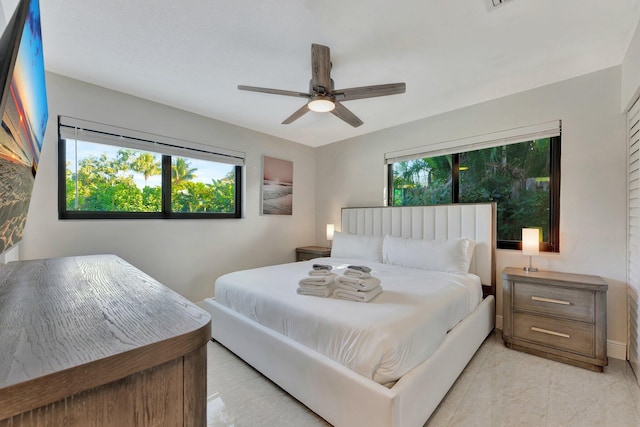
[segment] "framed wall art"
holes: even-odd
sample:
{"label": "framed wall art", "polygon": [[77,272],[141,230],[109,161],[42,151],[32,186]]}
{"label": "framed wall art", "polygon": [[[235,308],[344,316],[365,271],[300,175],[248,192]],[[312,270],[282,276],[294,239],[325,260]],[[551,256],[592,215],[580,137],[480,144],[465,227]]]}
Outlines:
{"label": "framed wall art", "polygon": [[263,156],[263,170],[261,214],[266,215],[292,215],[293,179],[293,162],[267,156]]}

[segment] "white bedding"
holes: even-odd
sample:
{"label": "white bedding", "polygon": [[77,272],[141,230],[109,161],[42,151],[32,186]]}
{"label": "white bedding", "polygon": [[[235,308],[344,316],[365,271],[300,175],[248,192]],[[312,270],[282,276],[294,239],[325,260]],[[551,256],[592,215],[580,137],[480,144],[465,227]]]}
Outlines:
{"label": "white bedding", "polygon": [[[322,258],[310,261],[279,265],[231,273],[220,277],[215,284],[215,297],[216,301],[340,363],[350,369],[381,384],[395,381],[434,353],[450,329],[475,309],[482,297],[480,278],[472,274],[462,275],[405,268],[388,264],[336,258]],[[296,291],[300,279],[306,277],[313,263],[333,264],[335,272],[341,274],[349,263],[371,266],[373,276],[380,278],[384,291],[368,304],[337,299],[298,295]]]}

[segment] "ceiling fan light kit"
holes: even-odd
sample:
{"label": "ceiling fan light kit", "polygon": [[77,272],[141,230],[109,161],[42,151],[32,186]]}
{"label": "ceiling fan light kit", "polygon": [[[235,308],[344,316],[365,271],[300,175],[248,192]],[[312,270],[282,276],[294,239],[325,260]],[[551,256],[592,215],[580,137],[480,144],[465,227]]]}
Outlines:
{"label": "ceiling fan light kit", "polygon": [[318,112],[329,112],[335,109],[335,105],[334,101],[330,97],[322,95],[317,95],[311,99],[307,106],[311,111]]}
{"label": "ceiling fan light kit", "polygon": [[[364,124],[357,116],[344,106],[342,102],[404,93],[406,89],[406,83],[397,83],[367,86],[335,90],[330,74],[332,65],[330,61],[330,49],[326,46],[313,43],[311,47],[312,67],[312,76],[309,93],[298,92],[285,90],[256,87],[252,86],[238,85],[239,90],[267,93],[288,96],[307,98],[308,102],[281,123],[289,124],[296,120],[309,111],[320,112],[329,112],[354,127]],[[328,92],[327,88],[332,88]]]}

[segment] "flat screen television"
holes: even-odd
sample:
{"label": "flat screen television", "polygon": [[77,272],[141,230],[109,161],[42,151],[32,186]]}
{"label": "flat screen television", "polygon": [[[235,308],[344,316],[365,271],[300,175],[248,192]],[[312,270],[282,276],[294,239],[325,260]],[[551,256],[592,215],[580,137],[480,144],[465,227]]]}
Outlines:
{"label": "flat screen television", "polygon": [[39,0],[20,0],[0,39],[0,87],[2,91],[0,101],[0,112],[3,116],[0,131],[0,255],[21,240],[29,206],[48,119],[48,111],[45,81],[39,4]]}

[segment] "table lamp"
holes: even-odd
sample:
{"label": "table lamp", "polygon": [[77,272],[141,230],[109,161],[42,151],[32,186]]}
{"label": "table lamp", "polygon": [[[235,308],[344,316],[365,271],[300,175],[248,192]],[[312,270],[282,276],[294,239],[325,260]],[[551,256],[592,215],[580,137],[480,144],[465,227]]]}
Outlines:
{"label": "table lamp", "polygon": [[524,266],[524,271],[529,272],[537,272],[539,269],[532,267],[532,256],[539,254],[539,228],[522,228],[522,253],[529,256],[529,267]]}
{"label": "table lamp", "polygon": [[326,227],[326,238],[329,242],[329,247],[331,247],[332,241],[334,237],[334,233],[335,229],[334,224],[327,224]]}

